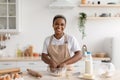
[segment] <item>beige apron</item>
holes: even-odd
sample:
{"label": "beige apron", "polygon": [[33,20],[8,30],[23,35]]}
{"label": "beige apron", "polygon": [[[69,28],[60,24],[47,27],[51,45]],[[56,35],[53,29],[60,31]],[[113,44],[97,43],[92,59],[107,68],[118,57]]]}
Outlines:
{"label": "beige apron", "polygon": [[70,54],[68,48],[68,44],[67,37],[68,36],[64,35],[64,44],[62,45],[52,45],[51,43],[54,36],[51,36],[48,48],[48,53],[52,60],[54,60],[56,63],[58,65],[66,60],[70,58]]}

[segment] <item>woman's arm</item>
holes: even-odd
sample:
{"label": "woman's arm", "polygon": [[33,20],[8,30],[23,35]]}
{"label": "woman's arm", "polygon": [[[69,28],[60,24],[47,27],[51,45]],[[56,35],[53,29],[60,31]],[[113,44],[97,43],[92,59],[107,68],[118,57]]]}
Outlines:
{"label": "woman's arm", "polygon": [[42,60],[52,68],[56,68],[57,66],[57,64],[51,59],[50,58],[48,54],[42,53]]}
{"label": "woman's arm", "polygon": [[66,65],[72,64],[80,60],[81,58],[82,60],[82,55],[80,51],[76,51],[73,57],[72,57],[65,61],[61,63],[58,67],[62,67]]}
{"label": "woman's arm", "polygon": [[50,64],[50,59],[48,55],[49,54],[42,53],[41,57],[43,61],[47,64]]}

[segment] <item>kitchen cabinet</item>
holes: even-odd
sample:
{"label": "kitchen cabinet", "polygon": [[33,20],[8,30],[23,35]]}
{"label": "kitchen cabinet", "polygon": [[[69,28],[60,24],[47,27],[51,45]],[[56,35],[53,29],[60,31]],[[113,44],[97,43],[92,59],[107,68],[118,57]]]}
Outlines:
{"label": "kitchen cabinet", "polygon": [[73,68],[75,72],[84,72],[85,68],[85,64],[84,61],[79,61],[73,64]]}
{"label": "kitchen cabinet", "polygon": [[[87,18],[88,20],[91,19],[95,20],[95,19],[99,20],[106,19],[112,19],[110,20],[115,19],[120,19],[120,13],[118,11],[119,7],[120,9],[120,4],[99,4],[101,5],[95,4],[81,4],[80,3],[79,8],[83,10],[80,10],[87,14]],[[107,14],[105,16],[99,17],[103,14]],[[89,9],[90,13],[88,11]]]}
{"label": "kitchen cabinet", "polygon": [[[29,57],[17,57],[13,58],[9,57],[10,58],[0,58],[0,69],[13,68],[15,68],[20,67],[21,71],[24,71],[22,72],[26,71],[27,67],[28,68],[39,71],[47,71],[47,69],[48,65],[42,61],[40,57],[39,58]],[[73,64],[73,67],[75,68],[73,68],[75,72],[84,72],[84,68],[85,66],[84,59],[85,59],[83,56],[83,59]],[[110,60],[110,58],[95,58],[94,56],[93,61],[94,59],[93,63],[95,66],[99,66],[98,62],[99,63],[100,63],[102,59],[103,60]]]}
{"label": "kitchen cabinet", "polygon": [[38,71],[38,70],[41,71],[46,71],[47,69],[47,65],[41,61],[17,61],[17,67],[20,67],[21,69],[21,71],[26,71],[27,68],[30,69]]}
{"label": "kitchen cabinet", "polygon": [[20,71],[24,71],[22,72],[26,71],[27,68],[34,69],[32,70],[46,71],[47,69],[47,64],[46,64],[42,61],[40,57],[35,58],[33,57],[16,57],[12,58],[12,57],[5,58],[1,57],[0,60],[0,69],[4,69],[13,68],[18,68],[18,67],[22,70]]}
{"label": "kitchen cabinet", "polygon": [[19,25],[18,27],[19,19],[19,14],[18,14],[20,11],[20,3],[21,5],[20,1],[22,0],[0,0],[0,33],[15,33],[19,32]]}
{"label": "kitchen cabinet", "polygon": [[46,64],[42,61],[7,61],[3,62],[0,62],[0,69],[5,69],[14,68],[18,68],[18,67],[22,70],[20,71],[24,71],[22,72],[26,71],[27,67],[28,69],[32,69],[38,71],[38,70],[41,71],[47,71],[47,64]]}
{"label": "kitchen cabinet", "polygon": [[[73,68],[75,72],[79,72],[84,73],[85,71],[85,62],[86,61],[83,60],[79,61],[74,64],[73,65],[74,68]],[[94,72],[97,72],[101,63],[101,60],[94,60],[93,62],[93,66]]]}
{"label": "kitchen cabinet", "polygon": [[[40,71],[47,71],[47,66],[49,66],[42,61],[6,61],[4,62],[0,62],[0,69],[16,68],[20,67],[20,68],[22,72],[26,71],[27,68],[30,69],[37,71],[39,70]],[[74,64],[73,65],[73,70],[76,72],[80,72],[84,73],[85,67],[85,63],[82,59],[81,61],[79,61]],[[101,62],[101,60],[97,60],[99,61],[93,61],[93,66],[95,70],[97,70],[99,66],[99,65]]]}
{"label": "kitchen cabinet", "polygon": [[5,62],[7,61],[3,62],[0,62],[0,69],[5,69],[12,68],[16,68],[16,61],[11,61],[13,62],[9,61]]}

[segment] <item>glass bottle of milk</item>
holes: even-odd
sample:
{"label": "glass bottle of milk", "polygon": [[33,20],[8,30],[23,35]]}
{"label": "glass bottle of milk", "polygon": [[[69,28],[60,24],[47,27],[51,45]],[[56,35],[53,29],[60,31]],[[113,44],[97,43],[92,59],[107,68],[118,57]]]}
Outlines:
{"label": "glass bottle of milk", "polygon": [[86,52],[85,65],[85,74],[93,74],[93,61],[92,57],[91,52]]}

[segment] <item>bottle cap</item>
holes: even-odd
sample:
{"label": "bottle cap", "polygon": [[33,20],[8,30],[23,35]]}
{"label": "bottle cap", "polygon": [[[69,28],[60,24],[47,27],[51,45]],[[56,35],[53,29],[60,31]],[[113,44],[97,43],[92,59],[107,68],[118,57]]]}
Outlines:
{"label": "bottle cap", "polygon": [[91,52],[87,52],[87,54],[91,54]]}

